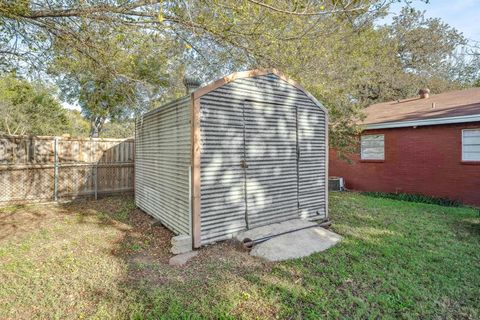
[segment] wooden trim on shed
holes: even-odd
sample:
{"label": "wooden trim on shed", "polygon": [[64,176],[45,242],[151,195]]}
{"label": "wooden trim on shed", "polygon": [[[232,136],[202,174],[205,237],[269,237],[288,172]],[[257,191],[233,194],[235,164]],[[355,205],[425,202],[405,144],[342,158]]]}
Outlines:
{"label": "wooden trim on shed", "polygon": [[195,99],[192,92],[191,98],[192,102],[191,131],[192,136],[191,141],[192,143],[191,160],[192,173],[191,178],[192,197],[191,201],[192,241],[193,248],[197,248],[201,246],[200,202],[201,200],[200,195],[201,185],[200,176],[201,146],[200,121],[200,99]]}

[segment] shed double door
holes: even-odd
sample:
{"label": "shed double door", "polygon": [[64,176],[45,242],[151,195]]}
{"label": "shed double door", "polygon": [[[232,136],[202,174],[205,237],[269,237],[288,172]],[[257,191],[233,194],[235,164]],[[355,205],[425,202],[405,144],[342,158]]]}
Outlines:
{"label": "shed double door", "polygon": [[240,165],[244,168],[245,216],[247,228],[253,228],[272,223],[298,218],[299,214],[298,192],[299,188],[298,179],[298,157],[297,112],[295,107],[291,105],[276,104],[253,101],[246,101],[243,105],[244,135],[244,154]]}

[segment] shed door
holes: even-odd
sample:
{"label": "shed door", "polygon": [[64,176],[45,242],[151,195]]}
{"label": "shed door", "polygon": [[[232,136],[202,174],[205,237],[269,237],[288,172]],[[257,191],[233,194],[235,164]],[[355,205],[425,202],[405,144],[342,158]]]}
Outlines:
{"label": "shed door", "polygon": [[245,158],[246,219],[248,229],[298,217],[298,193],[297,158],[296,107],[277,104],[249,101],[245,101],[243,111],[244,120]]}
{"label": "shed door", "polygon": [[203,244],[225,239],[228,235],[247,228],[246,223],[245,178],[245,173],[240,164],[244,159],[244,124],[241,101],[232,108],[232,102],[228,100],[224,102],[218,98],[202,97],[203,108],[201,118],[202,131],[201,188],[201,239]]}
{"label": "shed door", "polygon": [[311,105],[304,105],[298,108],[298,131],[297,129],[299,154],[298,166],[299,202],[299,213],[301,218],[326,218],[326,177],[326,146],[326,121],[324,112],[315,105]]}

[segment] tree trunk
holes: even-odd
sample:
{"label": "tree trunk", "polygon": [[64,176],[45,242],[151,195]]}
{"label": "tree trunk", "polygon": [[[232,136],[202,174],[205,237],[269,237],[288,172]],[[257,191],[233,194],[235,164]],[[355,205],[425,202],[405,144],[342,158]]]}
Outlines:
{"label": "tree trunk", "polygon": [[90,125],[90,137],[94,138],[98,138],[103,128],[104,122],[105,124],[106,118],[104,117],[99,116],[95,117],[95,116],[91,118]]}

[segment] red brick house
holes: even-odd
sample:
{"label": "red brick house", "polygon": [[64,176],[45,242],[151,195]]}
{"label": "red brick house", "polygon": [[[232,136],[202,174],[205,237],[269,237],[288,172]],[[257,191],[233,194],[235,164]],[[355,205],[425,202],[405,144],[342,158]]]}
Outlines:
{"label": "red brick house", "polygon": [[410,193],[421,194],[461,201],[465,203],[480,206],[480,87],[464,90],[443,93],[429,97],[426,91],[418,98],[375,104],[366,108],[366,118],[362,123],[364,130],[360,137],[358,154],[347,155],[351,163],[339,158],[336,151],[330,149],[329,175],[343,177],[346,188],[361,191],[372,191],[394,193]]}

